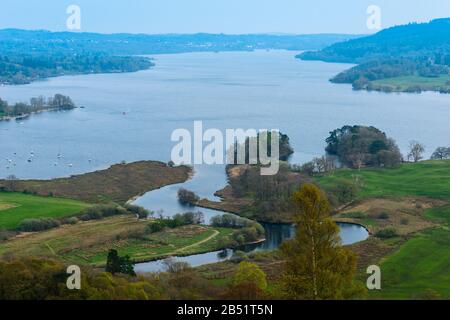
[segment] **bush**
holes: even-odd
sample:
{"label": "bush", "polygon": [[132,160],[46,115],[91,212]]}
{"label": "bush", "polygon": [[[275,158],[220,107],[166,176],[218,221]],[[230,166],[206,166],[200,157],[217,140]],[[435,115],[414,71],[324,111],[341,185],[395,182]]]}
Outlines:
{"label": "bush", "polygon": [[375,235],[375,236],[383,239],[393,238],[398,236],[397,231],[393,228],[387,228],[389,229],[385,229],[378,231]]}
{"label": "bush", "polygon": [[199,197],[193,192],[182,188],[178,190],[178,199],[181,204],[186,205],[192,205],[196,204],[199,200]]}
{"label": "bush", "polygon": [[124,207],[127,211],[138,216],[139,219],[145,219],[149,217],[149,216],[153,213],[148,210],[140,206],[130,204],[126,204]]}
{"label": "bush", "polygon": [[17,233],[17,232],[6,230],[0,230],[0,241],[8,240],[10,238],[16,235]]}
{"label": "bush", "polygon": [[156,221],[154,222],[153,222],[148,225],[147,226],[145,232],[151,234],[156,233],[162,231],[165,227],[165,225],[160,221]]}
{"label": "bush", "polygon": [[263,228],[258,228],[255,224],[255,226],[244,228],[237,230],[232,233],[231,237],[237,244],[238,245],[242,245],[248,243],[254,242],[259,240],[264,236],[265,232]]}
{"label": "bush", "polygon": [[245,252],[239,250],[235,250],[237,251],[234,251],[232,256],[230,260],[231,262],[235,263],[239,263],[243,261],[247,261],[248,259],[248,257]]}
{"label": "bush", "polygon": [[96,220],[100,219],[117,215],[121,215],[129,213],[127,210],[120,206],[114,205],[97,205],[86,209],[81,213],[80,218],[82,221]]}
{"label": "bush", "polygon": [[378,215],[378,219],[382,219],[384,220],[389,219],[389,214],[387,212],[383,212]]}
{"label": "bush", "polygon": [[195,225],[202,224],[204,221],[204,215],[202,212],[198,211],[196,212],[188,212],[181,214],[176,214],[172,219],[172,220],[176,220],[178,225]]}
{"label": "bush", "polygon": [[356,184],[351,181],[344,179],[339,179],[336,184],[331,191],[336,198],[340,204],[343,204],[351,202],[355,200],[360,190],[360,189]]}
{"label": "bush", "polygon": [[409,219],[405,218],[402,218],[400,222],[402,225],[408,225],[409,223]]}
{"label": "bush", "polygon": [[146,232],[149,233],[161,232],[165,228],[170,228],[172,229],[187,225],[200,224],[204,221],[203,213],[199,211],[200,212],[189,212],[181,214],[177,214],[170,218],[162,218],[158,219],[147,226]]}
{"label": "bush", "polygon": [[19,230],[25,232],[35,232],[47,230],[58,227],[60,226],[60,222],[54,219],[48,218],[43,218],[41,219],[27,219],[22,221],[19,226]]}
{"label": "bush", "polygon": [[220,215],[216,216],[211,219],[211,225],[215,227],[232,228],[242,228],[246,227],[253,226],[258,223],[252,220],[245,218],[240,217],[232,214],[223,214],[225,215]]}
{"label": "bush", "polygon": [[65,219],[63,222],[63,224],[69,224],[73,225],[78,223],[79,221],[77,217],[72,217]]}

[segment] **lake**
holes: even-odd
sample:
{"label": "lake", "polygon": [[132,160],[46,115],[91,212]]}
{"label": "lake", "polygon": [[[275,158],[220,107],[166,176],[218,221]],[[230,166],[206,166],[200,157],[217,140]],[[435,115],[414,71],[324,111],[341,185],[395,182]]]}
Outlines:
{"label": "lake", "polygon": [[[0,122],[0,136],[2,143],[0,154],[0,178],[12,174],[22,178],[53,178],[96,170],[118,162],[148,159],[168,161],[174,143],[170,141],[171,132],[178,128],[193,128],[193,120],[202,120],[205,128],[217,128],[223,130],[230,128],[277,128],[290,136],[295,152],[293,162],[302,162],[324,153],[325,139],[330,131],[346,124],[362,124],[376,126],[395,139],[405,154],[410,139],[418,140],[426,145],[429,156],[437,146],[450,146],[450,96],[435,93],[413,94],[388,94],[376,92],[353,91],[350,85],[338,85],[327,82],[329,78],[350,66],[343,64],[303,61],[294,58],[296,52],[282,51],[259,51],[255,52],[195,53],[154,56],[156,68],[135,73],[65,76],[21,86],[0,86],[0,97],[10,102],[26,101],[35,96],[49,96],[59,93],[71,96],[77,105],[86,107],[66,112],[53,112],[36,115],[22,122]],[[204,174],[207,185],[201,193],[209,193],[209,189],[219,189],[225,179],[210,178],[213,171],[220,175],[222,168],[213,167]],[[31,152],[35,152],[32,162],[28,162]],[[6,159],[14,161],[11,165]],[[59,161],[58,154],[63,156]]]}
{"label": "lake", "polygon": [[[51,96],[57,93],[69,95],[81,108],[72,111],[42,113],[21,121],[0,122],[0,136],[2,143],[0,154],[0,178],[12,174],[20,178],[32,178],[47,179],[94,171],[122,161],[153,160],[168,161],[174,143],[170,139],[172,131],[179,128],[193,129],[193,122],[201,119],[205,128],[232,129],[238,128],[279,129],[288,135],[295,152],[291,162],[301,163],[324,153],[325,139],[331,130],[347,124],[373,125],[384,131],[398,142],[401,150],[405,154],[410,140],[417,140],[426,144],[428,157],[437,146],[450,146],[450,96],[436,93],[410,94],[389,94],[377,92],[353,91],[350,85],[331,84],[328,79],[351,65],[304,61],[294,59],[296,52],[282,51],[257,51],[251,52],[196,53],[153,56],[157,65],[152,69],[135,73],[65,76],[21,86],[0,86],[0,97],[10,102],[26,101],[35,96]],[[182,186],[196,192],[202,197],[217,200],[213,193],[227,184],[223,165],[211,166],[195,166],[195,177]],[[155,211],[162,210],[168,215],[187,210],[178,204],[175,193],[181,185],[173,185],[151,192],[138,199],[136,203]],[[292,231],[290,226],[266,226],[268,240],[249,251],[270,249],[279,245],[280,241],[290,236]],[[341,225],[341,236],[346,244],[366,239],[368,233],[364,228],[352,225]],[[185,258],[195,265],[227,259],[231,252],[219,252]],[[138,270],[156,270],[158,263],[138,266]],[[217,214],[214,210],[200,209],[209,218]]]}

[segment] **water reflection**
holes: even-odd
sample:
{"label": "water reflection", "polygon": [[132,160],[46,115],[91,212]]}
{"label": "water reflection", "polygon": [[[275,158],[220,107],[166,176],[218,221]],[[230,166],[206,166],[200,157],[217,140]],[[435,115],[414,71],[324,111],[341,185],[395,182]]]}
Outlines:
{"label": "water reflection", "polygon": [[[255,244],[246,245],[235,250],[229,249],[201,254],[175,258],[175,261],[180,262],[185,262],[189,264],[193,267],[197,267],[203,265],[225,261],[231,259],[235,251],[239,250],[248,253],[255,252],[268,251],[276,249],[287,239],[292,238],[295,234],[295,227],[288,224],[263,224],[266,231],[266,241]],[[343,245],[349,245],[366,239],[369,235],[366,229],[361,226],[347,223],[338,223],[340,229],[340,233]],[[140,263],[135,265],[135,272],[160,272],[165,270],[165,266],[163,260],[153,261],[154,262]]]}

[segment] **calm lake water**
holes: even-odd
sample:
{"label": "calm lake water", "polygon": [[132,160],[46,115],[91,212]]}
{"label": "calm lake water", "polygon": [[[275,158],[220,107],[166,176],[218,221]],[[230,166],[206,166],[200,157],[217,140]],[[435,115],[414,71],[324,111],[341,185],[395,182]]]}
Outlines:
{"label": "calm lake water", "polygon": [[[0,97],[11,102],[26,101],[35,96],[49,96],[59,93],[71,96],[76,103],[86,108],[66,112],[35,115],[22,122],[0,122],[0,178],[12,173],[21,178],[54,178],[103,168],[123,160],[130,161],[149,159],[168,161],[173,144],[170,140],[171,131],[178,128],[193,128],[193,120],[202,120],[205,128],[277,128],[289,135],[296,151],[294,162],[307,160],[324,152],[324,141],[330,131],[346,124],[358,124],[373,125],[385,131],[398,142],[404,153],[412,138],[426,144],[428,155],[438,146],[450,145],[450,95],[440,95],[435,93],[415,94],[391,94],[352,91],[351,86],[330,84],[327,80],[350,65],[303,61],[294,58],[296,52],[280,51],[258,51],[225,53],[197,53],[155,56],[156,68],[136,73],[60,77],[27,85],[0,87]],[[225,182],[209,178],[213,168],[204,178],[213,189]],[[35,155],[31,163],[27,162],[32,151]],[[6,169],[8,162],[10,158],[15,164]],[[56,159],[59,152],[64,156],[61,160]]]}
{"label": "calm lake water", "polygon": [[[60,77],[21,86],[0,86],[0,97],[10,102],[26,101],[35,96],[51,96],[58,92],[70,96],[81,108],[72,111],[43,113],[22,121],[0,122],[0,178],[12,174],[22,178],[48,179],[99,170],[121,161],[154,160],[168,161],[174,144],[170,139],[172,131],[179,128],[193,129],[194,120],[202,120],[205,128],[217,128],[223,130],[230,128],[279,129],[290,136],[295,153],[291,162],[303,162],[324,153],[325,139],[330,131],[347,124],[374,125],[396,139],[404,154],[410,140],[418,140],[426,145],[429,156],[437,146],[450,146],[450,96],[435,93],[413,94],[390,94],[352,90],[351,86],[331,84],[328,79],[351,65],[303,61],[294,58],[296,52],[280,51],[256,51],[258,52],[196,53],[154,56],[157,66],[150,70],[125,74],[107,74]],[[184,186],[195,191],[201,196],[214,199],[213,193],[227,184],[223,166],[197,166],[195,177]],[[176,192],[181,185],[174,185],[151,192],[136,201],[154,211],[162,209],[168,215],[187,210],[176,202]],[[343,224],[341,236],[346,244],[367,238],[365,228]],[[261,246],[279,245],[276,234],[289,237],[289,226],[268,227],[268,241]],[[190,258],[193,265],[207,261],[217,261],[217,252]],[[201,209],[209,217],[216,215],[217,211]]]}

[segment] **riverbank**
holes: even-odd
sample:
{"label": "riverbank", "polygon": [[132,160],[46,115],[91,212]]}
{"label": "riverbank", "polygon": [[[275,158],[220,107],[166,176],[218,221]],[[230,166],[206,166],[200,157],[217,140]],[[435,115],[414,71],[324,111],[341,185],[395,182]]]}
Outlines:
{"label": "riverbank", "polygon": [[77,108],[79,107],[75,106],[72,108],[68,108],[70,109],[64,108],[49,108],[37,111],[35,111],[20,115],[16,116],[0,116],[0,121],[18,121],[27,119],[32,116],[46,112],[55,112],[72,110]]}

